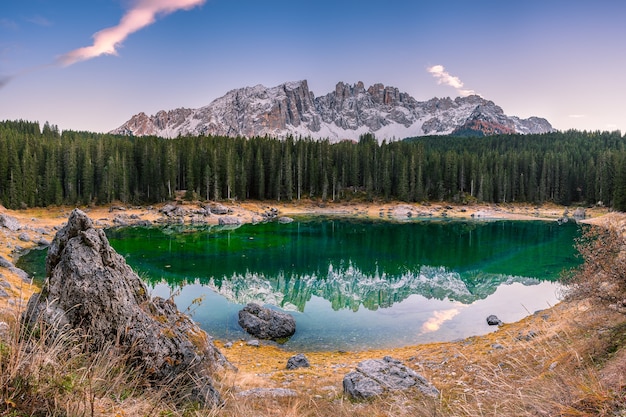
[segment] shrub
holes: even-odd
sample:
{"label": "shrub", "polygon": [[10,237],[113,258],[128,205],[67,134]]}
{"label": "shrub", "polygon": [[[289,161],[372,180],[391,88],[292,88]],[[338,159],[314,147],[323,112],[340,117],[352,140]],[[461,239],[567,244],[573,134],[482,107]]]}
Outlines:
{"label": "shrub", "polygon": [[600,305],[617,311],[626,315],[626,250],[625,225],[618,222],[610,222],[607,227],[593,226],[587,227],[577,242],[577,248],[584,262],[581,266],[564,275],[563,282],[567,285],[566,296],[571,299],[588,299]]}

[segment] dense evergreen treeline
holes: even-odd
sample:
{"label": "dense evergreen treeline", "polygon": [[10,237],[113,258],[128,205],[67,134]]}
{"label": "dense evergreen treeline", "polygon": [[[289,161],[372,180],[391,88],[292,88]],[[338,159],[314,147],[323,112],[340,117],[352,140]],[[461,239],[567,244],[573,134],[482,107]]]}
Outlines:
{"label": "dense evergreen treeline", "polygon": [[427,137],[397,142],[378,144],[373,136],[366,135],[357,143],[347,141],[334,144],[306,139],[279,140],[268,138],[188,137],[169,140],[153,137],[132,138],[86,132],[65,131],[61,134],[55,126],[22,121],[0,121],[0,203],[9,208],[70,204],[108,203],[117,200],[127,203],[154,203],[172,198],[177,191],[186,191],[188,197],[211,200],[228,199],[294,200],[305,198],[328,200],[349,199],[355,196],[371,199],[395,199],[409,202],[430,200],[460,202],[554,202],[562,204],[602,202],[621,210],[626,209],[626,139],[618,132],[587,132],[571,131],[537,135],[506,135],[478,138]]}

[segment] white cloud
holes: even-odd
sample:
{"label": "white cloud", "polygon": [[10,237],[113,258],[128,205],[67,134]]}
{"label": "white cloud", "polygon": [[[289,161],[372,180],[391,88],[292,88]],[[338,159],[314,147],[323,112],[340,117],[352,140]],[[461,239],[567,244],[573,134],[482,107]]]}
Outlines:
{"label": "white cloud", "polygon": [[207,0],[135,0],[131,8],[124,15],[117,26],[104,29],[98,32],[93,35],[94,40],[93,45],[77,49],[69,52],[59,57],[57,61],[63,66],[67,66],[82,61],[97,57],[104,54],[113,55],[117,55],[117,49],[129,35],[155,22],[157,15],[164,16],[172,13],[178,10],[188,10],[204,3]]}
{"label": "white cloud", "polygon": [[585,118],[588,117],[584,114],[572,114],[568,115],[569,118],[573,118],[577,119],[581,118]]}
{"label": "white cloud", "polygon": [[427,71],[433,75],[437,80],[437,83],[445,85],[452,87],[456,89],[459,95],[463,96],[467,96],[472,95],[477,93],[473,90],[463,88],[464,84],[459,78],[450,74],[446,71],[444,66],[440,65],[435,65],[428,68],[427,67]]}

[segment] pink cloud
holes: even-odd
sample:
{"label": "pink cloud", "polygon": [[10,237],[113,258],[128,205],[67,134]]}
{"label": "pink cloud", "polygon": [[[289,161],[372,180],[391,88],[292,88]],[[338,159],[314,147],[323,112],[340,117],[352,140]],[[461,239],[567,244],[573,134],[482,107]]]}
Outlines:
{"label": "pink cloud", "polygon": [[97,57],[101,55],[117,55],[117,49],[129,35],[145,27],[150,25],[156,21],[157,16],[164,16],[172,13],[178,10],[189,10],[204,3],[207,0],[136,0],[131,8],[124,15],[117,26],[104,29],[98,32],[93,35],[94,40],[93,45],[76,49],[58,57],[57,62],[64,66],[68,66],[78,62]]}

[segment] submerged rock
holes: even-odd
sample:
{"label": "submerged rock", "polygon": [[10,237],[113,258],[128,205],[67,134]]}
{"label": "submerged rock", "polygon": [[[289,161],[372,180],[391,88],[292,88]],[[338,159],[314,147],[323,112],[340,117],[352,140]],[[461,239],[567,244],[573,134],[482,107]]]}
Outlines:
{"label": "submerged rock", "polygon": [[434,397],[439,397],[439,391],[423,377],[397,360],[387,356],[382,359],[372,359],[363,361],[358,364],[356,370],[346,375],[343,380],[344,392],[353,399],[366,399],[383,394],[388,391],[392,391],[416,389],[424,395]]}
{"label": "submerged rock", "polygon": [[120,255],[110,246],[103,230],[94,228],[92,222],[83,211],[76,209],[71,213],[67,225],[58,232],[51,245],[46,260],[46,280],[41,293],[32,295],[22,320],[30,327],[45,326],[52,332],[73,329],[86,336],[89,341],[89,349],[96,351],[109,344],[116,344],[129,354],[131,364],[137,371],[142,372],[156,385],[171,384],[178,398],[208,404],[217,404],[221,402],[220,396],[213,384],[212,372],[229,364],[223,355],[212,343],[212,339],[187,316],[182,314],[171,301],[158,298],[150,299],[146,286]]}
{"label": "submerged rock", "polygon": [[269,339],[273,340],[282,339],[290,337],[295,333],[296,327],[295,319],[289,314],[265,308],[255,303],[249,303],[243,309],[239,311],[239,318],[238,322],[241,327],[249,333],[254,336],[261,339]]}

